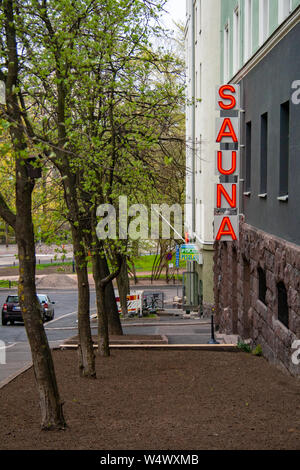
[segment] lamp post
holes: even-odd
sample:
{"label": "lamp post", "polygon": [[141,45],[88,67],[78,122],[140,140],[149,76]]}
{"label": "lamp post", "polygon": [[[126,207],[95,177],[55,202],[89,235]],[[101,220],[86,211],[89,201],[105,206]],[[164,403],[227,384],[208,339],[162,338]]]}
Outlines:
{"label": "lamp post", "polygon": [[214,316],[215,315],[211,314],[211,337],[209,341],[208,340],[208,344],[220,344],[220,343],[216,341],[214,331]]}

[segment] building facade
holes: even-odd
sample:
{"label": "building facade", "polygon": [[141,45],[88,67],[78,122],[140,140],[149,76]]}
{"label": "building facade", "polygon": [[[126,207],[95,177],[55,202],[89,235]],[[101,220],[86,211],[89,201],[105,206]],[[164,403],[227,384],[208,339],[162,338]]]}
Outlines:
{"label": "building facade", "polygon": [[223,82],[239,83],[241,90],[241,151],[242,175],[240,183],[240,199],[241,214],[239,242],[219,243],[215,245],[215,298],[217,319],[221,332],[237,333],[243,339],[250,338],[254,343],[262,346],[264,357],[296,375],[300,373],[299,366],[292,358],[293,349],[300,337],[300,187],[296,179],[300,174],[300,143],[299,139],[300,119],[300,54],[298,45],[300,41],[300,1],[269,0],[223,0],[221,7],[221,51],[220,58]]}
{"label": "building facade", "polygon": [[[211,84],[231,83],[239,84],[241,95],[240,128],[240,153],[241,163],[239,187],[240,201],[240,219],[239,240],[232,242],[215,242],[214,247],[214,299],[217,324],[221,332],[238,334],[242,340],[251,339],[255,345],[261,344],[265,357],[295,375],[300,374],[300,367],[295,358],[294,349],[300,346],[300,185],[296,183],[300,170],[300,0],[220,0],[219,24],[217,14],[214,22],[207,25],[211,30],[218,31],[219,39],[215,44],[214,50],[219,59],[219,70]],[[212,168],[196,179],[195,199],[198,191],[214,192]],[[197,121],[195,135],[201,135],[205,120],[215,126],[215,102],[209,104],[205,114]],[[215,146],[215,134],[210,134],[207,160],[214,162]],[[214,200],[212,194],[207,200],[211,206],[208,217],[201,222],[211,228]],[[211,0],[192,2],[201,6],[202,11],[211,6]],[[216,58],[209,57],[208,63],[215,62]],[[200,211],[196,208],[198,218]]]}
{"label": "building facade", "polygon": [[218,27],[211,29],[211,25],[220,25],[221,0],[187,0],[186,5],[187,17],[185,33],[187,74],[187,117],[186,121],[187,137],[187,159],[186,166],[187,170],[186,185],[186,214],[185,225],[191,239],[197,244],[201,254],[201,264],[195,263],[188,268],[195,271],[198,275],[201,287],[198,283],[198,293],[203,295],[204,310],[211,308],[214,302],[213,271],[213,218],[214,196],[213,187],[217,179],[215,175],[214,156],[214,150],[215,122],[208,118],[214,108],[216,87],[220,82],[220,62],[219,58],[220,44],[220,36]]}

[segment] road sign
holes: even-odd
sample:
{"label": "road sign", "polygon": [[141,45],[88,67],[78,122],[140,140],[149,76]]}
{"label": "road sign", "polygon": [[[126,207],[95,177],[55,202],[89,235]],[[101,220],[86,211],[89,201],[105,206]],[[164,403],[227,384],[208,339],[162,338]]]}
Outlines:
{"label": "road sign", "polygon": [[176,268],[179,268],[180,264],[180,245],[176,245]]}
{"label": "road sign", "polygon": [[171,261],[173,257],[173,255],[170,251],[166,256],[166,259],[169,261]]}

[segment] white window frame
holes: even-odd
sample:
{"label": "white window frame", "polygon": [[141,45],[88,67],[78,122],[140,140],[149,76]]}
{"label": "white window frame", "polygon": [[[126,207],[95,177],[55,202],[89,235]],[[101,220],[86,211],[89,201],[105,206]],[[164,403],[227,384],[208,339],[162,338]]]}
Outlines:
{"label": "white window frame", "polygon": [[229,78],[229,74],[230,62],[229,58],[230,56],[230,47],[229,26],[229,21],[225,24],[224,31],[224,44],[223,65],[223,69],[224,83],[228,82]]}
{"label": "white window frame", "polygon": [[200,63],[199,70],[199,96],[196,98],[201,99],[202,99],[202,63]]}
{"label": "white window frame", "polygon": [[259,44],[260,46],[265,42],[269,35],[269,16],[270,0],[260,0],[259,3]]}
{"label": "white window frame", "polygon": [[238,4],[235,9],[233,15],[233,73],[235,73],[239,70],[240,66],[240,11],[239,4]]}
{"label": "white window frame", "polygon": [[251,57],[252,53],[252,37],[253,15],[253,8],[252,0],[245,0],[245,6],[244,27],[244,35],[245,33],[244,42],[244,62],[247,62],[250,57]]}
{"label": "white window frame", "polygon": [[194,43],[197,44],[198,32],[198,5],[196,1],[195,1],[193,5],[194,11]]}
{"label": "white window frame", "polygon": [[288,17],[291,12],[293,8],[293,4],[292,0],[278,0],[278,23],[280,24]]}
{"label": "white window frame", "polygon": [[199,0],[199,35],[201,34],[202,30],[202,0]]}

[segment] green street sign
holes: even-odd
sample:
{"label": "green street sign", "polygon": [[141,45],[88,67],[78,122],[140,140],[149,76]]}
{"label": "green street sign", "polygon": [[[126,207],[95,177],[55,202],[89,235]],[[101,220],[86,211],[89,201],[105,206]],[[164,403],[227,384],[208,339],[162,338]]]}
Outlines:
{"label": "green street sign", "polygon": [[180,259],[184,261],[195,261],[199,263],[200,259],[200,255],[198,247],[194,244],[187,244],[185,245],[181,245],[180,250]]}

